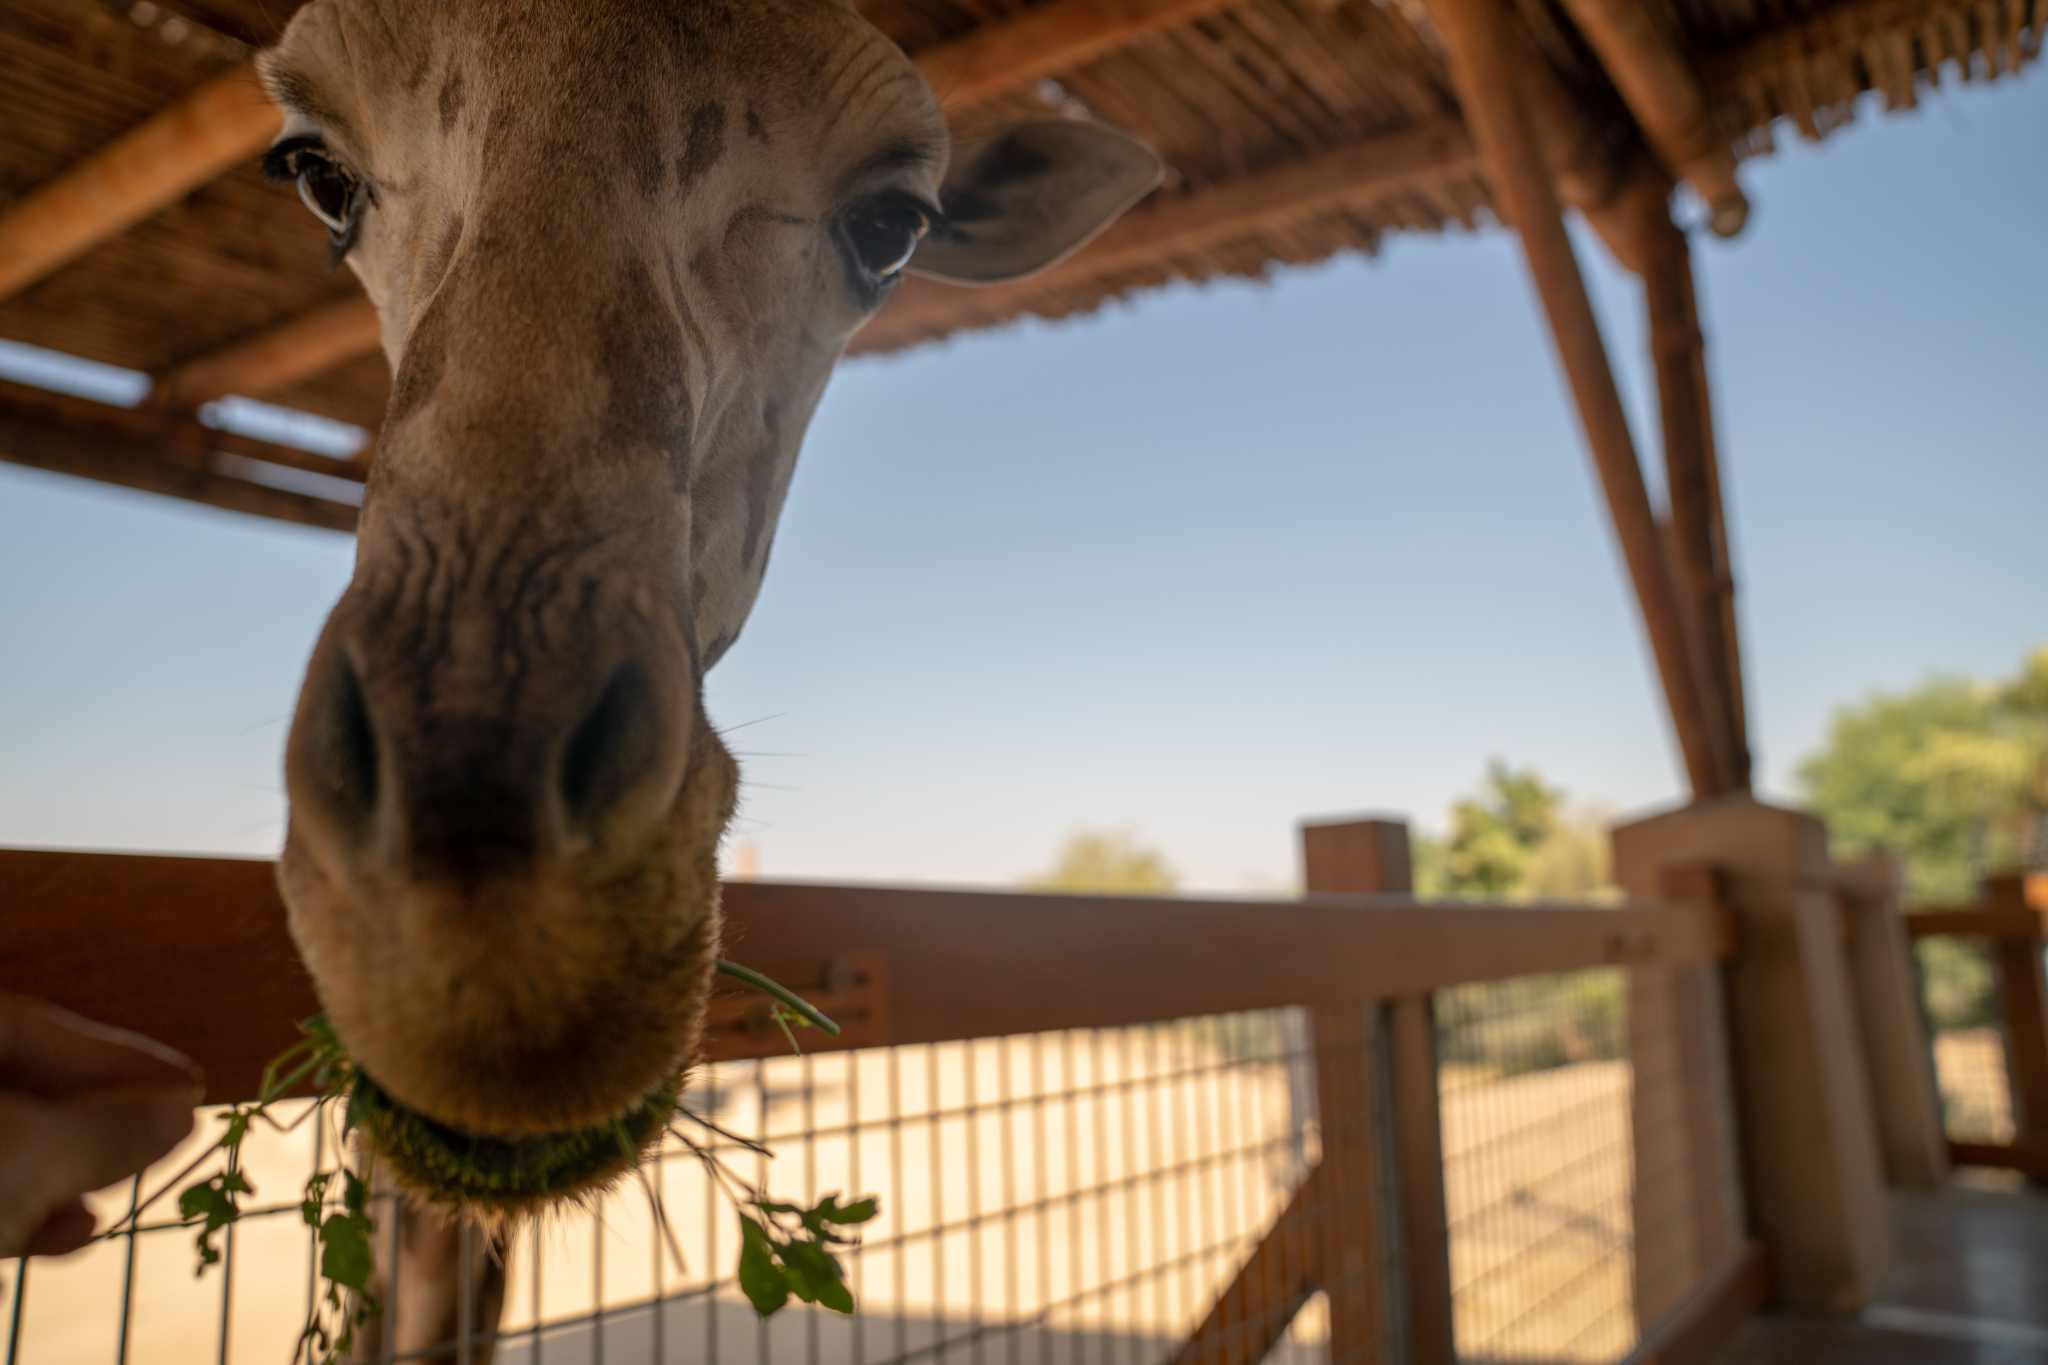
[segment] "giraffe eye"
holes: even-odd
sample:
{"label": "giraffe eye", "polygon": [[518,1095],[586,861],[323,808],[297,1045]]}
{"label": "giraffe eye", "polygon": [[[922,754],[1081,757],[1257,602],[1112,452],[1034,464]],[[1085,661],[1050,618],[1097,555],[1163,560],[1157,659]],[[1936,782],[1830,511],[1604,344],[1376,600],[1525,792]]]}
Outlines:
{"label": "giraffe eye", "polygon": [[854,211],[846,221],[847,238],[863,272],[874,282],[891,280],[907,265],[919,242],[930,228],[930,216],[923,207],[904,201],[895,201],[862,207]]}
{"label": "giraffe eye", "polygon": [[335,234],[343,234],[348,230],[357,187],[353,177],[328,159],[304,154],[299,158],[296,179],[299,196],[309,210]]}

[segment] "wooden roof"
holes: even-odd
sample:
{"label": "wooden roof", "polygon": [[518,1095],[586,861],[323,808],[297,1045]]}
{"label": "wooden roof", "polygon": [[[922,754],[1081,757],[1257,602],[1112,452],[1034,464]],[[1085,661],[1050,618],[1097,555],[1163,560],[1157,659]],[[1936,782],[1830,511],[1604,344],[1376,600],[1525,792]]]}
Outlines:
{"label": "wooden roof", "polygon": [[[1487,175],[1466,133],[1437,32],[1421,0],[861,0],[864,11],[920,62],[964,131],[1050,109],[1108,119],[1153,143],[1172,168],[1159,192],[1074,257],[1031,281],[974,290],[914,277],[855,343],[855,351],[891,350],[1026,314],[1059,317],[1171,279],[1257,274],[1276,262],[1309,263],[1343,250],[1373,251],[1385,233],[1477,225],[1493,210]],[[159,112],[211,96],[213,113],[254,99],[234,75],[292,12],[291,0],[0,0],[0,322],[0,336],[164,377],[199,359],[215,366],[197,396],[238,391],[375,429],[389,382],[352,275],[328,269],[324,236],[286,188],[264,183],[238,143],[230,169],[139,198],[140,221],[65,248],[70,258],[9,282],[10,232],[97,152],[151,131],[168,138],[187,128]],[[1910,106],[1923,83],[1994,76],[2038,55],[2046,0],[1508,0],[1540,89],[1548,92],[1561,197],[1591,212],[1619,183],[1618,165],[1653,152],[1678,176],[1767,150],[1781,118],[1814,137],[1846,121],[1859,94],[1878,89],[1893,106]],[[1696,108],[1671,116],[1696,126],[1674,133],[1629,98],[1630,74],[1693,90]],[[1654,60],[1633,74],[1604,59],[1587,35],[1619,21]],[[191,429],[157,433],[160,454],[197,468]],[[58,419],[12,389],[0,394],[0,417]],[[11,426],[0,455],[22,459],[20,432]],[[289,324],[329,305],[338,310],[293,333]],[[1682,133],[1700,144],[1673,152]]]}

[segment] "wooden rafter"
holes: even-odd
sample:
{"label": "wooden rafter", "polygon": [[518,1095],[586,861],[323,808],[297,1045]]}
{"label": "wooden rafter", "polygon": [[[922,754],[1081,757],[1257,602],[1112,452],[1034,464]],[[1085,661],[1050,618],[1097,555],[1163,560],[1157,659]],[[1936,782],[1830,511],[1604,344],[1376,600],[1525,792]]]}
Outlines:
{"label": "wooden rafter", "polygon": [[961,37],[915,54],[915,63],[948,109],[965,108],[1110,54],[1146,34],[1189,22],[1238,3],[1242,0],[1052,0],[1005,19],[982,25]]}
{"label": "wooden rafter", "polygon": [[1516,227],[1569,381],[1639,605],[1693,791],[1700,798],[1735,789],[1736,780],[1722,712],[1703,696],[1694,652],[1688,644],[1684,612],[1610,365],[1549,174],[1520,93],[1524,85],[1510,23],[1500,0],[1428,0],[1429,9],[1445,42],[1453,76],[1468,123],[1492,173],[1492,186]]}
{"label": "wooden rafter", "polygon": [[0,380],[0,461],[84,477],[285,521],[343,531],[355,529],[358,509],[353,502],[275,486],[250,476],[297,470],[358,484],[366,477],[366,464],[322,456],[205,427],[190,419],[108,405]]}
{"label": "wooden rafter", "polygon": [[259,398],[377,349],[382,340],[377,312],[367,297],[359,294],[314,309],[250,337],[182,363],[158,377],[151,391],[148,405],[168,411],[188,412],[228,394]]}
{"label": "wooden rafter", "polygon": [[244,66],[207,82],[40,188],[0,218],[0,299],[8,298],[103,241],[257,154],[279,131],[282,117],[257,83],[251,68]]}

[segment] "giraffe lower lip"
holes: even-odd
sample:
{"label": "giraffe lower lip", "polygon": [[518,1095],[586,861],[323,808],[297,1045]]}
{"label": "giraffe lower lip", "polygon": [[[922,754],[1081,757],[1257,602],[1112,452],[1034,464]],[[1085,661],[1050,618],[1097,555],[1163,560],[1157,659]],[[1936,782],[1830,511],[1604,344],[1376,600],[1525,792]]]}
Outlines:
{"label": "giraffe lower lip", "polygon": [[559,1133],[506,1137],[471,1133],[431,1118],[396,1101],[360,1069],[349,1097],[350,1120],[363,1130],[372,1153],[386,1162],[400,1186],[429,1202],[466,1211],[524,1212],[603,1188],[638,1165],[644,1153],[659,1141],[673,1112],[683,1079],[680,1072],[613,1120]]}

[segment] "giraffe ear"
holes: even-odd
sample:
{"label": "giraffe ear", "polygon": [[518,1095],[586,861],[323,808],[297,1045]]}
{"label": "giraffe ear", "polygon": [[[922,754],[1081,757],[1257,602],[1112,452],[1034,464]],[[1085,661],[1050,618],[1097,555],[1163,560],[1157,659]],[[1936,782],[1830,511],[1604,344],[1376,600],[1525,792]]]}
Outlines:
{"label": "giraffe ear", "polygon": [[1020,278],[1050,266],[1085,243],[1159,183],[1165,167],[1156,153],[1129,135],[1101,123],[1068,118],[1039,118],[1008,124],[975,141],[958,146],[940,192],[947,222],[924,239],[909,264],[912,271],[962,283],[985,284]]}

